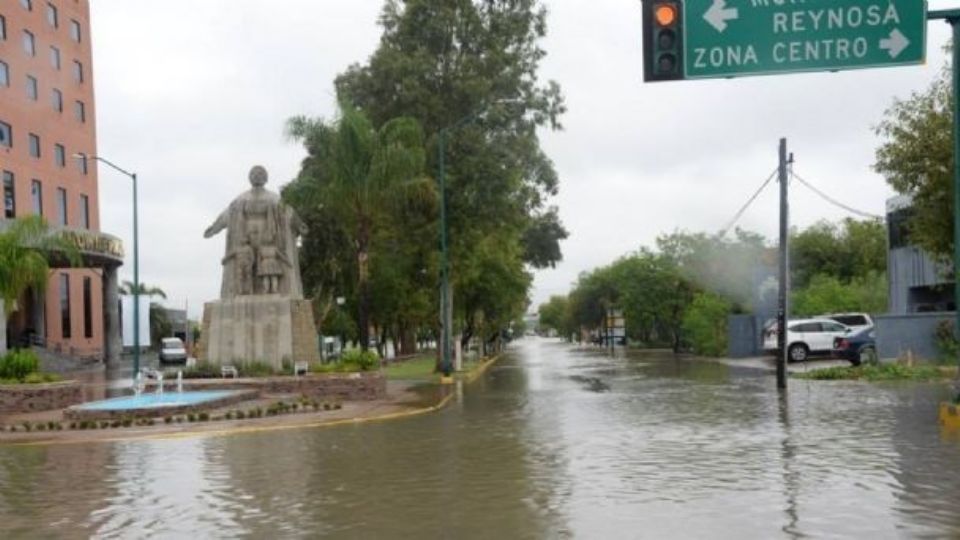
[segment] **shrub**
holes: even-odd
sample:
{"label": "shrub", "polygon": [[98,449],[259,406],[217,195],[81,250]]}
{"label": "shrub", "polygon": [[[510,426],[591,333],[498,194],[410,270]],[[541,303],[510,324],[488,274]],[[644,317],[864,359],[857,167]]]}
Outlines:
{"label": "shrub", "polygon": [[198,416],[199,421],[209,421],[210,417],[209,413],[205,412],[200,412]]}
{"label": "shrub", "polygon": [[701,293],[696,295],[693,302],[684,316],[682,325],[695,352],[700,355],[718,357],[726,354],[728,345],[727,326],[727,319],[732,310],[731,304],[721,297],[710,293]]}
{"label": "shrub", "polygon": [[936,345],[940,354],[940,360],[946,362],[955,362],[960,351],[960,346],[954,332],[954,321],[946,320],[941,322],[935,327],[934,337]]}
{"label": "shrub", "polygon": [[164,418],[164,422],[167,424],[171,424],[173,420],[173,418],[169,416],[168,416]]}
{"label": "shrub", "polygon": [[197,419],[196,415],[193,413],[188,413],[187,416],[187,421],[190,422],[195,422]]}
{"label": "shrub", "polygon": [[220,366],[207,362],[198,362],[193,366],[184,371],[183,372],[183,378],[186,379],[209,378],[220,378],[222,374]]}
{"label": "shrub", "polygon": [[245,414],[244,411],[240,410],[237,410],[235,414],[235,417],[238,419],[243,419],[245,418]]}
{"label": "shrub", "polygon": [[39,360],[33,350],[12,350],[0,358],[0,379],[11,379],[23,382],[29,374],[36,372],[39,368]]}
{"label": "shrub", "polygon": [[379,358],[377,354],[369,350],[365,351],[358,349],[352,349],[345,352],[341,358],[341,363],[346,366],[355,366],[364,371],[370,370],[375,366],[379,365]]}
{"label": "shrub", "polygon": [[276,375],[275,369],[269,364],[261,362],[253,362],[246,364],[242,364],[237,367],[240,375],[244,377],[264,377]]}
{"label": "shrub", "polygon": [[[99,423],[101,424],[99,425],[100,429],[107,429],[110,427],[110,423],[105,421]],[[95,424],[94,427],[96,427]]]}

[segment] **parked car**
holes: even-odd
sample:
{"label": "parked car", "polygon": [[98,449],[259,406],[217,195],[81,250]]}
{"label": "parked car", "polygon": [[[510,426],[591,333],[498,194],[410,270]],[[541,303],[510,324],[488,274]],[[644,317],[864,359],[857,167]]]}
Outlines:
{"label": "parked car", "polygon": [[840,323],[850,328],[852,332],[856,332],[865,329],[874,327],[874,323],[870,314],[860,313],[842,313],[838,314],[829,314],[815,317],[821,319],[829,319]]}
{"label": "parked car", "polygon": [[855,366],[857,366],[864,362],[873,362],[877,360],[875,333],[874,327],[870,327],[852,332],[848,336],[834,338],[833,353],[837,358],[848,360]]}
{"label": "parked car", "polygon": [[[851,330],[846,326],[833,320],[820,318],[789,321],[787,328],[788,361],[801,362],[807,360],[810,355],[816,355],[829,354],[833,352],[834,338],[849,335]],[[777,324],[767,325],[764,335],[764,349],[768,351],[777,351]]]}
{"label": "parked car", "polygon": [[187,364],[187,353],[183,342],[177,337],[162,338],[161,341],[159,355],[159,360],[160,364],[175,363]]}

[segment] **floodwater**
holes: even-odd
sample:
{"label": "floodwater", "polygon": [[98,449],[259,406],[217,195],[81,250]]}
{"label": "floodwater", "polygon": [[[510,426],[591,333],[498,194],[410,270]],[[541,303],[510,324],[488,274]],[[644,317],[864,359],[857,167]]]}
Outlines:
{"label": "floodwater", "polygon": [[457,399],[442,412],[398,421],[361,425],[189,439],[26,447],[0,447],[0,537],[211,538],[588,538],[883,538],[960,537],[960,441],[936,426],[937,403],[950,395],[948,385],[792,381],[787,397],[779,397],[770,374],[652,353],[616,357],[533,337],[513,344],[510,353],[477,382],[457,390]]}

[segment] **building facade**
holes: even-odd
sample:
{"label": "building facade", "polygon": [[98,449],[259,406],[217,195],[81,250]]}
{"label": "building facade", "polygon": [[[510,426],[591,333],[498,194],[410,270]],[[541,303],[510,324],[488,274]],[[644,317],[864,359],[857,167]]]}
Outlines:
{"label": "building facade", "polygon": [[954,282],[950,266],[939,263],[923,250],[911,242],[907,224],[912,211],[912,199],[907,196],[898,196],[887,201],[888,250],[887,255],[887,267],[889,299],[889,313],[895,315],[952,311],[956,309],[954,298]]}
{"label": "building facade", "polygon": [[0,5],[0,171],[3,193],[3,220],[30,215],[42,215],[53,230],[60,230],[76,241],[84,257],[84,268],[54,268],[44,293],[31,292],[18,302],[19,309],[10,317],[7,334],[11,344],[37,343],[72,356],[103,359],[109,347],[105,332],[107,314],[104,309],[104,294],[115,296],[114,291],[105,290],[105,281],[116,287],[116,268],[122,261],[122,247],[116,239],[100,233],[97,167],[95,161],[73,157],[79,154],[96,155],[96,117],[90,33],[89,0],[4,0]]}

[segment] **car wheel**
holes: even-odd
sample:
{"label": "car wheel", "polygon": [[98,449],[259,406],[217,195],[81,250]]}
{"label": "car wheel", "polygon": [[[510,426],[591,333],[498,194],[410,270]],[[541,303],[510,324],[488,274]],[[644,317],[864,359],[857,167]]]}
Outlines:
{"label": "car wheel", "polygon": [[878,363],[878,357],[875,348],[871,346],[863,347],[859,352],[859,356],[857,365],[860,365],[864,364],[869,365],[874,365]]}
{"label": "car wheel", "polygon": [[788,350],[788,359],[792,362],[803,362],[807,360],[809,353],[809,351],[806,345],[801,343],[797,343],[790,346]]}

